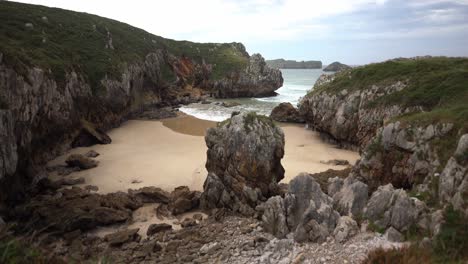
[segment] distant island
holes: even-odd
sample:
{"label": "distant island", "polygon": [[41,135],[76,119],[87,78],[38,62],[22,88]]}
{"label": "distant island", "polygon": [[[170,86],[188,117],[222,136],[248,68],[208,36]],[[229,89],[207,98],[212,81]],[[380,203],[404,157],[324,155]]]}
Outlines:
{"label": "distant island", "polygon": [[322,62],[320,61],[300,61],[290,60],[280,59],[277,59],[273,60],[266,60],[267,65],[272,68],[281,69],[321,69],[322,67]]}
{"label": "distant island", "polygon": [[348,69],[352,68],[351,67],[347,65],[343,64],[339,62],[334,62],[332,63],[323,69],[323,71],[330,72],[336,72]]}

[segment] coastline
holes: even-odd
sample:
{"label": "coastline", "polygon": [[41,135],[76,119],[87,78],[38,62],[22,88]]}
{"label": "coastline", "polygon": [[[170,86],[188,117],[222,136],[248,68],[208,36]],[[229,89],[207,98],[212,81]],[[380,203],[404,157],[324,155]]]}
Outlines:
{"label": "coastline", "polygon": [[[76,153],[82,154],[92,149],[101,154],[95,159],[100,162],[96,168],[75,172],[66,177],[78,178],[83,177],[86,182],[80,186],[94,185],[99,188],[99,193],[106,193],[136,189],[147,186],[155,186],[171,192],[177,186],[186,185],[192,190],[202,190],[204,181],[207,174],[205,167],[206,157],[206,147],[204,137],[206,129],[215,126],[217,122],[203,120],[180,112],[177,117],[160,120],[129,120],[120,127],[108,132],[113,140],[112,144],[73,149],[50,162],[49,166],[63,164],[68,155]],[[352,165],[359,157],[359,153],[347,150],[339,149],[332,145],[322,141],[318,133],[304,128],[303,125],[284,123],[279,123],[285,134],[285,155],[282,161],[285,172],[285,177],[282,182],[287,183],[301,172],[317,173],[331,169],[343,169],[347,166],[334,166],[319,162],[334,159],[347,159]],[[53,173],[50,177],[54,180],[65,176],[59,176]]]}

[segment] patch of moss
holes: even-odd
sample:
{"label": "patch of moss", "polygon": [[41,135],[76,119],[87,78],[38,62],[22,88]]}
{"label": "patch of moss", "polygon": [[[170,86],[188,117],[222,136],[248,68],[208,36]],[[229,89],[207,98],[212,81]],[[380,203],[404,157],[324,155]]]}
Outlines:
{"label": "patch of moss", "polygon": [[[176,41],[151,34],[145,31],[117,21],[85,13],[76,12],[55,8],[4,1],[0,1],[0,16],[3,22],[0,28],[0,49],[4,56],[3,61],[12,67],[20,74],[25,76],[29,67],[36,66],[51,70],[53,76],[59,84],[63,84],[67,72],[75,71],[83,75],[91,85],[94,92],[98,93],[101,87],[100,82],[106,74],[109,78],[119,79],[124,67],[138,61],[142,61],[147,54],[161,49],[179,57],[184,55],[199,63],[205,62],[214,66],[211,79],[219,79],[233,72],[243,70],[248,64],[248,55],[241,43],[227,43],[223,44],[211,43],[202,44],[185,41]],[[168,82],[172,81],[175,76],[170,68],[162,68],[163,79]],[[114,49],[107,47],[110,35]],[[26,27],[26,23],[32,23],[33,27]]]}
{"label": "patch of moss", "polygon": [[255,112],[248,112],[244,117],[244,129],[248,132],[252,131],[251,130],[251,127],[255,121],[256,120],[257,120],[261,123],[267,126],[276,127],[276,125],[273,120],[269,117],[263,115],[259,115]]}

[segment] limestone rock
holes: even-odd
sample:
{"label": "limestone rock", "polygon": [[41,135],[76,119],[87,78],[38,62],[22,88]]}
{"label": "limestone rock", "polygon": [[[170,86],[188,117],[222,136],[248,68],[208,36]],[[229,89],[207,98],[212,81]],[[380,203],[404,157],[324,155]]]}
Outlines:
{"label": "limestone rock", "polygon": [[110,144],[112,141],[110,137],[104,132],[101,130],[97,128],[91,123],[83,119],[81,121],[81,126],[82,126],[81,130],[79,134],[75,139],[72,144],[72,147],[86,147],[91,146],[97,144]]}
{"label": "limestone rock", "polygon": [[280,103],[279,105],[274,108],[273,109],[270,115],[271,118],[276,121],[282,122],[303,123],[304,123],[304,119],[300,116],[299,111],[290,103]]}
{"label": "limestone rock", "polygon": [[368,197],[368,186],[365,184],[351,177],[349,177],[344,180],[342,188],[338,192],[334,193],[335,191],[333,190],[334,186],[329,186],[333,195],[333,200],[334,206],[338,212],[342,215],[346,215],[354,217],[360,217],[367,203]]}
{"label": "limestone rock", "polygon": [[252,215],[256,206],[261,201],[278,193],[278,183],[284,176],[284,170],[280,162],[284,154],[284,135],[281,129],[275,125],[270,118],[256,115],[255,113],[243,113],[235,116],[214,128],[209,129],[205,138],[208,149],[206,167],[208,171],[208,175],[204,185],[204,190],[201,196],[201,202],[202,208],[208,209],[224,207],[248,215]]}
{"label": "limestone rock", "polygon": [[384,235],[384,237],[388,240],[392,242],[402,242],[404,241],[404,237],[399,231],[392,227],[389,227],[386,231]]}
{"label": "limestone rock", "polygon": [[83,170],[90,169],[98,166],[98,162],[80,154],[71,154],[73,155],[68,156],[66,160],[67,165],[71,167],[78,167]]}
{"label": "limestone rock", "polygon": [[272,69],[267,66],[263,57],[259,54],[253,54],[249,59],[249,65],[245,71],[234,74],[218,81],[214,82],[213,88],[215,97],[222,98],[251,97],[260,97],[276,95],[274,91],[281,87],[283,83],[283,79],[281,73],[278,69]]}
{"label": "limestone rock", "polygon": [[368,203],[364,213],[367,218],[372,221],[378,226],[382,228],[392,227],[401,232],[407,231],[409,227],[418,221],[425,210],[425,204],[417,199],[408,196],[408,195],[404,190],[400,189],[395,190],[390,184],[388,185],[379,187],[377,191],[373,193]]}
{"label": "limestone rock", "polygon": [[355,220],[348,216],[341,216],[338,221],[337,225],[333,233],[334,236],[336,241],[341,243],[356,235],[359,231],[358,226]]}
{"label": "limestone rock", "polygon": [[161,224],[152,224],[148,227],[147,234],[148,236],[152,236],[157,233],[169,230],[172,230],[172,226],[168,224],[163,223]]}
{"label": "limestone rock", "polygon": [[141,237],[138,234],[139,228],[135,228],[137,229],[132,229],[116,232],[105,236],[105,240],[108,241],[111,246],[119,246],[125,243],[137,240]]}
{"label": "limestone rock", "polygon": [[270,233],[279,238],[285,238],[288,233],[290,232],[287,225],[283,198],[279,196],[272,197],[263,205],[264,209],[262,217],[262,222],[263,228],[266,232]]}

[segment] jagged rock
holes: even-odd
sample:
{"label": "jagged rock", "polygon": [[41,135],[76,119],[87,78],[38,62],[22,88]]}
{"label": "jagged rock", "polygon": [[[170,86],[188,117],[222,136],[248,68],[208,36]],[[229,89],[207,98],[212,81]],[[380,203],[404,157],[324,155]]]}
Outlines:
{"label": "jagged rock", "polygon": [[209,243],[202,246],[199,251],[200,253],[200,254],[204,255],[208,254],[209,255],[213,253],[220,248],[220,247],[219,243],[215,242],[211,242],[213,243]]}
{"label": "jagged rock", "polygon": [[202,208],[208,209],[224,207],[248,215],[253,215],[255,207],[263,200],[278,193],[278,183],[284,176],[284,170],[280,161],[284,154],[284,135],[281,129],[275,125],[269,117],[259,116],[254,113],[245,113],[234,116],[217,127],[208,129],[205,139],[208,147],[206,167],[209,173],[204,184],[204,191],[201,196],[201,202]]}
{"label": "jagged rock", "polygon": [[108,241],[111,246],[119,246],[125,243],[139,240],[141,238],[138,234],[139,228],[135,228],[137,229],[132,229],[116,232],[105,236],[105,240]]}
{"label": "jagged rock", "polygon": [[249,65],[245,71],[234,74],[221,80],[215,82],[213,86],[213,96],[220,98],[252,97],[272,96],[277,94],[274,91],[281,87],[283,83],[283,79],[281,73],[278,69],[272,69],[267,66],[263,57],[259,54],[253,54],[249,59]]}
{"label": "jagged rock", "polygon": [[149,187],[145,187],[135,190],[133,190],[129,189],[128,193],[142,201],[140,202],[147,203],[161,203],[168,204],[170,201],[170,194],[167,192],[159,188],[151,186],[147,186]]}
{"label": "jagged rock", "polygon": [[70,167],[78,167],[83,170],[90,169],[98,166],[98,162],[80,154],[73,154],[69,156],[68,156],[66,160],[67,165]]}
{"label": "jagged rock", "polygon": [[306,173],[302,173],[294,178],[289,184],[289,189],[284,198],[284,205],[287,225],[289,230],[294,231],[294,239],[299,242],[305,241],[309,240],[315,242],[325,241],[326,237],[332,233],[336,226],[339,216],[332,206],[332,199],[322,192],[320,185],[315,181],[313,177]]}
{"label": "jagged rock", "polygon": [[290,232],[287,225],[283,198],[279,196],[274,196],[269,199],[263,206],[262,223],[263,228],[266,232],[270,233],[279,238],[285,238],[288,233]]}
{"label": "jagged rock", "polygon": [[404,241],[404,237],[399,231],[392,227],[389,227],[386,231],[384,235],[384,237],[388,240],[392,242],[400,242]]}
{"label": "jagged rock", "polygon": [[466,198],[468,194],[468,134],[464,134],[460,139],[458,143],[457,148],[453,156],[449,160],[439,177],[439,196],[442,201],[451,203],[455,209],[464,212],[468,217],[468,207],[466,202]]}
{"label": "jagged rock", "polygon": [[409,197],[407,193],[404,190],[400,189],[395,190],[391,184],[379,187],[377,191],[373,193],[364,212],[365,216],[372,221],[378,226],[382,228],[393,227],[400,232],[406,231],[412,225],[416,223],[425,209],[425,204],[417,199]]}
{"label": "jagged rock", "polygon": [[348,216],[341,216],[338,221],[337,225],[333,233],[334,236],[336,241],[341,243],[356,235],[359,231],[358,226],[355,220]]}
{"label": "jagged rock", "polygon": [[303,123],[305,122],[303,118],[300,115],[299,111],[290,103],[280,103],[279,105],[274,108],[273,109],[270,115],[271,118],[276,121],[282,122]]}
{"label": "jagged rock", "polygon": [[170,196],[170,200],[168,208],[172,213],[174,215],[180,214],[191,210],[198,207],[200,202],[200,197],[201,193],[197,191],[192,191],[186,186],[181,186],[174,189]]}
{"label": "jagged rock", "polygon": [[86,147],[91,146],[97,144],[110,144],[112,141],[110,137],[104,132],[101,130],[97,128],[91,123],[83,119],[81,121],[81,130],[77,137],[73,140],[72,147]]}
{"label": "jagged rock", "polygon": [[157,233],[165,231],[172,230],[172,226],[168,224],[163,223],[161,224],[151,224],[148,228],[147,232],[147,236],[152,236]]}
{"label": "jagged rock", "polygon": [[85,183],[85,179],[82,177],[78,178],[64,178],[56,181],[56,184],[60,185],[73,186],[71,185],[83,184]]}
{"label": "jagged rock", "polygon": [[88,151],[85,155],[85,156],[89,158],[94,158],[100,155],[99,153],[93,150]]}
{"label": "jagged rock", "polygon": [[342,186],[338,192],[335,192],[336,184],[333,186],[329,186],[331,190],[330,189],[329,195],[333,193],[333,203],[336,210],[342,215],[347,215],[353,217],[360,217],[367,203],[368,197],[368,186],[365,184],[351,177],[347,177],[343,182]]}
{"label": "jagged rock", "polygon": [[339,62],[334,62],[332,63],[323,69],[323,71],[328,72],[330,71],[335,72],[343,71],[344,70],[351,69],[351,67],[347,65],[343,64]]}
{"label": "jagged rock", "polygon": [[330,197],[332,197],[338,192],[342,189],[344,183],[344,179],[339,177],[335,177],[333,178],[328,178],[328,182],[327,193]]}

